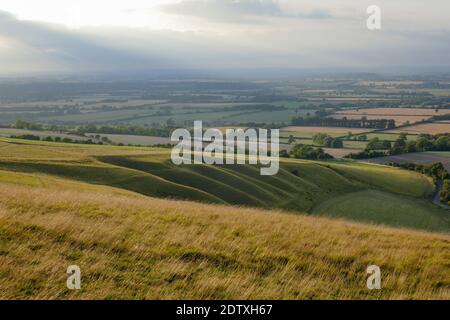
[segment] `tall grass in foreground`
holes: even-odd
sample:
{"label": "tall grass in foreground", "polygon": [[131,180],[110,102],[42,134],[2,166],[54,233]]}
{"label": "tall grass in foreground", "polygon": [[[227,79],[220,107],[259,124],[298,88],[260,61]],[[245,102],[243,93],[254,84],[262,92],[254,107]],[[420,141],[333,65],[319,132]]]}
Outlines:
{"label": "tall grass in foreground", "polygon": [[[450,237],[446,235],[372,226],[314,217],[289,215],[269,211],[144,198],[139,196],[122,196],[108,192],[98,193],[0,184],[0,298],[29,299],[117,299],[121,298],[142,299],[269,299],[369,299],[373,298],[408,299],[450,299]],[[382,272],[382,290],[369,291],[366,287],[366,267],[372,264],[380,265]],[[82,290],[70,292],[66,287],[66,268],[73,264],[80,266],[82,273]]]}

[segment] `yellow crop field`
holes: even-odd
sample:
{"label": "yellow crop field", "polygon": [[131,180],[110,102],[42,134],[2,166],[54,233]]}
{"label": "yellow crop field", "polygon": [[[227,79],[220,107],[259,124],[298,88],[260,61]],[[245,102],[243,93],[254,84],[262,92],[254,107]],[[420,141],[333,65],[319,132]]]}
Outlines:
{"label": "yellow crop field", "polygon": [[386,132],[398,133],[421,134],[431,134],[450,133],[450,122],[432,122],[434,123],[429,123],[419,124],[402,128],[388,131]]}

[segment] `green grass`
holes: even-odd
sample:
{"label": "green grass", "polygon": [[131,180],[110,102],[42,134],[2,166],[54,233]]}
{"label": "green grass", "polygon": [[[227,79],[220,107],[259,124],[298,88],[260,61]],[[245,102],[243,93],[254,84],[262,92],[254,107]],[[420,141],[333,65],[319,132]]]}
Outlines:
{"label": "green grass", "polygon": [[43,185],[41,179],[33,175],[22,174],[18,174],[13,172],[4,171],[0,171],[0,183],[15,184],[19,185],[34,186],[34,187],[41,186]]}
{"label": "green grass", "polygon": [[[99,186],[100,185],[118,188],[148,196],[252,207],[282,209],[294,213],[315,213],[321,205],[360,191],[374,191],[387,193],[401,203],[429,202],[434,188],[430,180],[424,176],[417,173],[396,168],[345,161],[314,162],[289,159],[282,161],[279,173],[275,176],[261,176],[257,166],[245,165],[228,165],[218,166],[198,165],[176,166],[171,163],[168,149],[69,145],[50,143],[28,143],[9,139],[9,143],[0,141],[0,170],[20,172],[30,175],[35,174],[43,174]],[[421,207],[415,215],[422,215],[424,219],[408,219],[409,206],[399,206],[394,214],[399,216],[397,220],[385,219],[386,209],[376,205],[377,199],[355,199],[352,204],[355,208],[373,204],[374,213],[367,214],[363,220],[360,213],[350,209],[346,218],[396,226],[403,221],[403,226],[427,229],[450,230],[450,221],[444,221],[441,226],[427,220],[427,216],[447,214],[444,209],[436,208],[431,205]],[[340,217],[340,212],[329,209],[328,215]]]}
{"label": "green grass", "polygon": [[[305,117],[309,114],[314,114],[314,110],[301,110],[298,112],[292,109],[287,109],[287,110],[267,112],[258,112],[242,114],[239,114],[227,117],[226,118],[227,121],[231,121],[235,123],[247,123],[251,122],[262,123],[289,123],[292,118],[300,116]],[[203,119],[201,114],[198,119]]]}
{"label": "green grass", "polygon": [[355,149],[365,149],[367,145],[367,142],[361,141],[346,141],[348,140],[344,141],[343,140],[344,148]]}
{"label": "green grass", "polygon": [[[0,270],[1,282],[0,299],[445,299],[450,297],[448,263],[450,220],[448,212],[432,205],[428,198],[432,189],[430,181],[422,175],[393,168],[346,161],[313,162],[288,159],[283,162],[279,175],[263,178],[255,166],[175,166],[168,160],[168,151],[163,149],[28,143],[16,140],[0,141]],[[74,264],[80,266],[82,273],[82,290],[66,290],[67,267]],[[380,266],[382,273],[382,290],[368,290],[366,268],[374,264]],[[280,208],[285,210],[273,211],[260,209]],[[179,201],[172,198],[197,201]]]}
{"label": "green grass", "polygon": [[[344,148],[349,149],[358,149],[358,150],[366,148],[367,142],[363,141],[352,141],[344,140],[343,142]],[[313,138],[296,138],[294,144],[302,144],[309,145],[318,146],[320,145],[314,143],[312,139]],[[281,138],[279,143],[286,143],[288,142],[288,138]]]}
{"label": "green grass", "polygon": [[[316,134],[317,136],[317,132],[305,132],[285,131],[280,131],[280,136],[284,137],[288,137],[291,135],[299,139],[312,139]],[[343,137],[347,135],[344,133],[335,132],[331,132],[329,127],[324,127],[323,133],[325,133],[330,136],[335,138],[339,137]]]}
{"label": "green grass", "polygon": [[[171,118],[181,125],[188,121],[198,120],[209,121],[224,120],[236,123],[251,122],[268,122],[289,123],[293,116],[306,116],[307,113],[314,114],[314,110],[303,109],[298,111],[294,110],[302,104],[297,102],[280,101],[273,104],[279,106],[285,106],[287,110],[272,112],[257,111],[252,112],[244,107],[253,105],[259,103],[178,103],[152,104],[152,108],[146,110],[138,109],[131,109],[93,112],[78,114],[73,114],[41,117],[41,120],[47,122],[49,121],[74,124],[99,123],[109,123],[124,122],[135,125],[139,125],[164,122]],[[166,116],[157,114],[157,111],[166,109],[170,106],[172,114]],[[225,110],[229,107],[243,106],[240,110]]]}
{"label": "green grass", "polygon": [[[377,138],[381,140],[386,140],[394,142],[395,141],[399,138],[400,135],[401,134],[376,132],[377,133],[371,133],[363,134],[367,136],[367,140],[371,140],[372,139]],[[413,141],[417,140],[418,136],[419,135],[414,135],[408,134],[407,136],[407,140],[409,141]],[[354,135],[357,136],[359,135]]]}
{"label": "green grass", "polygon": [[314,208],[313,213],[319,215],[350,219],[371,223],[384,224],[392,226],[413,228],[419,225],[426,229],[447,232],[450,219],[450,214],[441,210],[427,201],[419,199],[414,199],[391,194],[384,192],[373,190],[368,190],[342,195],[324,202]]}
{"label": "green grass", "polygon": [[421,174],[396,168],[377,165],[368,165],[350,161],[348,162],[334,163],[330,164],[331,168],[349,179],[359,181],[375,188],[399,194],[415,197],[423,198],[430,197],[434,190],[431,179]]}
{"label": "green grass", "polygon": [[446,157],[450,158],[450,152],[441,151],[437,151],[435,152],[426,152],[423,154],[428,154],[433,155]]}
{"label": "green grass", "polygon": [[78,140],[80,141],[87,140],[87,138],[75,135],[68,134],[55,132],[51,131],[41,130],[30,130],[10,128],[0,128],[0,135],[1,137],[5,137],[25,135],[31,135],[38,136],[41,138],[51,137],[53,138],[57,137],[64,138],[68,138],[74,140]]}

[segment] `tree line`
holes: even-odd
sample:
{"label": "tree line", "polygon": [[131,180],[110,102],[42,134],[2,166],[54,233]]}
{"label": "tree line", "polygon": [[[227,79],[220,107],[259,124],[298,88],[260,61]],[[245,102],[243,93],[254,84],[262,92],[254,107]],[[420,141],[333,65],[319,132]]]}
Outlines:
{"label": "tree line", "polygon": [[395,167],[399,167],[405,169],[415,171],[426,175],[432,177],[435,183],[442,183],[442,188],[440,194],[440,202],[450,205],[450,173],[446,169],[441,163],[436,163],[429,165],[424,165],[413,163],[401,163],[403,164],[395,163],[391,163],[390,165]]}
{"label": "tree line", "polygon": [[360,119],[350,119],[344,118],[340,119],[325,117],[318,115],[316,111],[316,116],[312,117],[294,117],[292,120],[292,126],[308,126],[331,127],[340,127],[359,128],[382,129],[386,129],[395,128],[396,126],[395,120],[391,119],[374,119],[368,120],[365,116]]}
{"label": "tree line", "polygon": [[359,153],[353,153],[347,156],[348,158],[357,159],[362,159],[386,156],[387,155],[395,155],[408,153],[432,151],[450,151],[450,133],[445,134],[439,134],[435,135],[425,134],[420,134],[416,140],[408,140],[406,134],[400,134],[397,140],[393,142],[376,138],[371,139],[367,145],[365,150]]}

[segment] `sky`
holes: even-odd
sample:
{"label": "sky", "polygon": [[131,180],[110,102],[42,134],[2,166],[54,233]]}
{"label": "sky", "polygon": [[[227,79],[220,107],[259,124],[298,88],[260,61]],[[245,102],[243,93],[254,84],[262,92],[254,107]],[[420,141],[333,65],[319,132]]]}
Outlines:
{"label": "sky", "polygon": [[[0,0],[0,74],[13,74],[65,72],[122,72],[163,69],[227,70],[289,69],[352,70],[368,71],[409,69],[423,71],[450,70],[450,1],[445,0],[193,0],[40,0]],[[382,30],[367,30],[367,7],[374,4],[381,8]]]}

